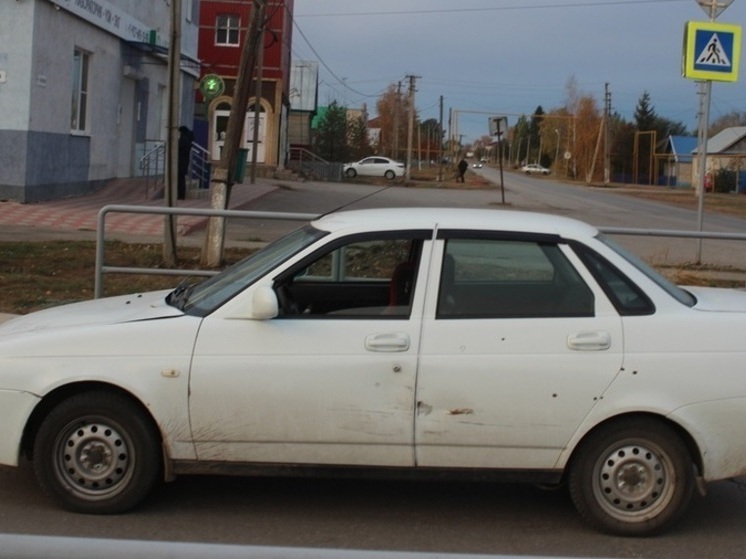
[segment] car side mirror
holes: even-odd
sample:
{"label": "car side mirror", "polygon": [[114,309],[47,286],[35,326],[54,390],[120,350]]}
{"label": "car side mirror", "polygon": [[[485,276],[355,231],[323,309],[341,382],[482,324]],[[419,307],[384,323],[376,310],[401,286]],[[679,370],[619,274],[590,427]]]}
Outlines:
{"label": "car side mirror", "polygon": [[267,320],[277,317],[279,313],[279,305],[277,295],[270,286],[265,285],[257,286],[253,291],[253,295],[251,301],[250,318],[256,320]]}

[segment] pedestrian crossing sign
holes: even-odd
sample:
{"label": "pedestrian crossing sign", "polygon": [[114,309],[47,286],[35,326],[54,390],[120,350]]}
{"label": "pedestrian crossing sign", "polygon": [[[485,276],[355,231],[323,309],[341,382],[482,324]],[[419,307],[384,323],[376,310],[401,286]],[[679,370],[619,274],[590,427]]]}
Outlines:
{"label": "pedestrian crossing sign", "polygon": [[741,27],[737,25],[708,22],[688,22],[685,28],[683,62],[682,69],[684,77],[699,80],[706,80],[732,82],[737,81],[741,44]]}

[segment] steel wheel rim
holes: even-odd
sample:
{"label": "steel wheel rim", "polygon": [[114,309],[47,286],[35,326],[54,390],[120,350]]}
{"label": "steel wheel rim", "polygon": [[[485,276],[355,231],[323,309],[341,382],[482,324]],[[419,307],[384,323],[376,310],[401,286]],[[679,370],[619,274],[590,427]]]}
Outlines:
{"label": "steel wheel rim", "polygon": [[102,418],[85,418],[71,423],[61,431],[54,444],[54,470],[57,477],[70,492],[85,500],[94,501],[110,498],[123,490],[131,479],[134,462],[133,444],[126,432],[113,422]]}
{"label": "steel wheel rim", "polygon": [[624,521],[649,519],[659,513],[669,505],[673,497],[676,482],[673,463],[667,453],[648,441],[643,444],[632,442],[625,442],[611,446],[602,454],[594,469],[593,482],[593,491],[595,499],[604,510],[613,517]]}

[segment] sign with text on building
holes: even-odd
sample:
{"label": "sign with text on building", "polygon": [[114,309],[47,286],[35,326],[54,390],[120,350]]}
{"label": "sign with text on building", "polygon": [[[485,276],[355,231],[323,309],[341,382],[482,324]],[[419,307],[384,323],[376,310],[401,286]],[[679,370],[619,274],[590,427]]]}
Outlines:
{"label": "sign with text on building", "polygon": [[734,82],[738,80],[738,74],[741,46],[741,26],[730,24],[721,24],[713,22],[688,22],[685,27],[683,61],[682,68],[683,76],[689,79]]}

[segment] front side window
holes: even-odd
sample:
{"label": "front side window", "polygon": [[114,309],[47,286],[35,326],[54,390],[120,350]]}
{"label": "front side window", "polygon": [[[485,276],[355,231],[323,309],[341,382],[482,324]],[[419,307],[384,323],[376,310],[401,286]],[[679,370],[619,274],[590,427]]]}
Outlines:
{"label": "front side window", "polygon": [[286,318],[335,318],[354,317],[407,318],[410,314],[422,246],[422,236],[404,232],[357,236],[334,243],[329,247],[311,257],[276,281],[275,287],[280,303],[282,316]]}
{"label": "front side window", "polygon": [[234,297],[274,268],[286,260],[325,236],[326,233],[307,225],[268,245],[217,275],[194,286],[183,286],[170,294],[167,302],[180,308],[185,312],[198,316],[205,316]]}
{"label": "front side window", "polygon": [[232,46],[239,46],[239,39],[240,19],[238,15],[232,14],[219,14],[216,19],[215,45]]}
{"label": "front side window", "polygon": [[71,121],[71,131],[82,132],[86,131],[87,122],[89,70],[89,54],[77,49],[74,52],[73,65],[72,88]]}
{"label": "front side window", "polygon": [[491,239],[455,239],[446,240],[439,293],[437,317],[442,319],[457,318],[522,318],[594,316],[594,299],[592,292],[556,243],[544,241]]}

